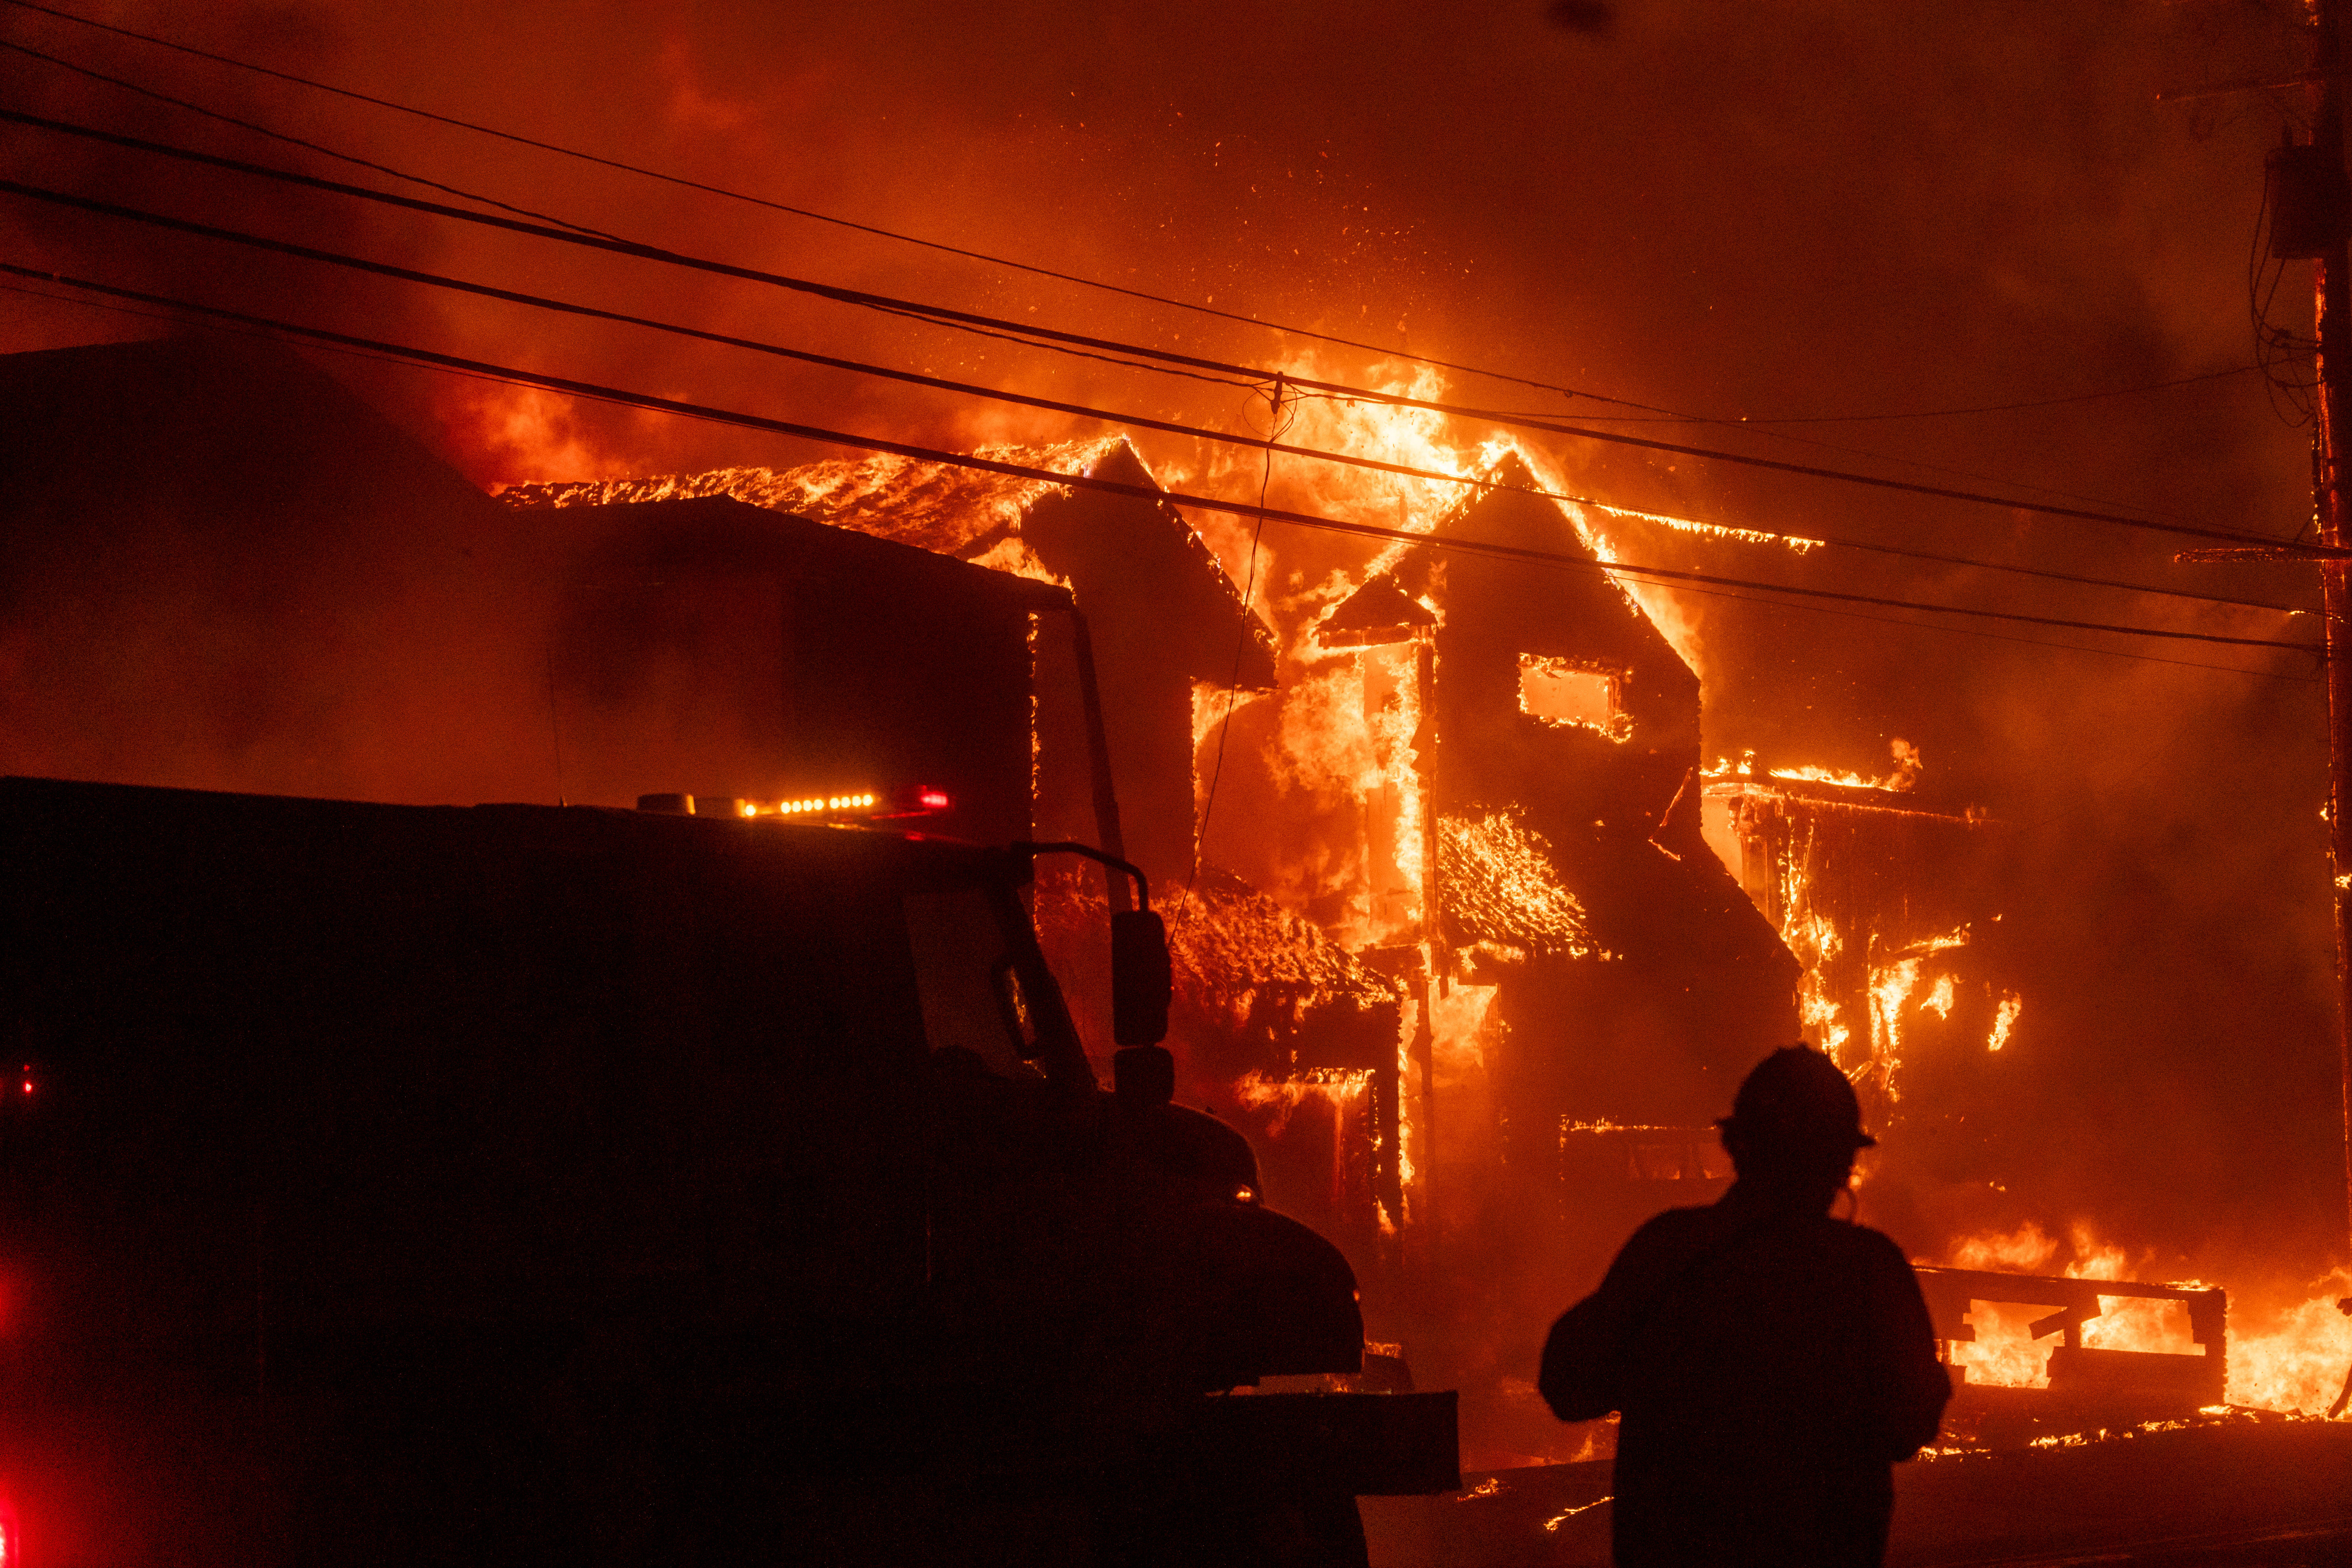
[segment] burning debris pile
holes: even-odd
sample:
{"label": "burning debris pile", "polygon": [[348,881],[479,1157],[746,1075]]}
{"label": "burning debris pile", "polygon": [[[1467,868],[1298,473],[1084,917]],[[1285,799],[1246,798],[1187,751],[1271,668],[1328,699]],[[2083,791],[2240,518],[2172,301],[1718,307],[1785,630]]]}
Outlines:
{"label": "burning debris pile", "polygon": [[2203,1282],[2147,1283],[2125,1249],[2100,1241],[2086,1225],[2056,1237],[2029,1221],[2010,1230],[1976,1233],[1953,1244],[1949,1265],[1921,1268],[1921,1279],[1961,1392],[1953,1412],[1963,1436],[1993,1442],[2243,1408],[2316,1416],[2331,1408],[2352,1365],[2351,1271],[2335,1270],[2284,1304],[2236,1299]]}

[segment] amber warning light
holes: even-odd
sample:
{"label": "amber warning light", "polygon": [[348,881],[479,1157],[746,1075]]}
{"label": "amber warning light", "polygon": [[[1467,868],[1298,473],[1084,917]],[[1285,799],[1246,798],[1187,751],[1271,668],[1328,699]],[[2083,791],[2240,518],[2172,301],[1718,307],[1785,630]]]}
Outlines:
{"label": "amber warning light", "polygon": [[794,795],[771,801],[673,794],[646,795],[637,798],[638,810],[673,815],[845,822],[894,820],[928,816],[950,809],[953,801],[945,790],[930,785],[910,785],[886,792],[862,788],[835,794]]}

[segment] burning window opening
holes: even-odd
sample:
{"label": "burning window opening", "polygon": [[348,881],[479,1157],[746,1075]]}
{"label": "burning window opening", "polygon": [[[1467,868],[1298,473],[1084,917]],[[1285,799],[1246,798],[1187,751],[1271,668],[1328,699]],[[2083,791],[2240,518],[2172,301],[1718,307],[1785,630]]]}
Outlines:
{"label": "burning window opening", "polygon": [[1633,721],[1622,706],[1622,689],[1629,672],[1593,661],[1520,653],[1517,658],[1519,675],[1518,703],[1520,712],[1549,727],[1584,729],[1621,744],[1633,738]]}

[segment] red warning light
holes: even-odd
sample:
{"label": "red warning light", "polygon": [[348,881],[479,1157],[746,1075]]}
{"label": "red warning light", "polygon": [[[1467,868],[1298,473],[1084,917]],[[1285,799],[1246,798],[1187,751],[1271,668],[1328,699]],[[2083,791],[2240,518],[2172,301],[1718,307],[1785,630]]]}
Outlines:
{"label": "red warning light", "polygon": [[948,808],[951,804],[949,796],[944,792],[927,788],[920,791],[918,797],[919,804],[927,809],[940,810]]}

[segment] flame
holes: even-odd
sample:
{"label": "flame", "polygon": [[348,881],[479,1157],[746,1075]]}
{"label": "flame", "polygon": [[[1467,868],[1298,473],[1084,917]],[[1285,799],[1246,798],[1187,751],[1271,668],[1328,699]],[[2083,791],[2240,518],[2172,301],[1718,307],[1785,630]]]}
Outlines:
{"label": "flame", "polygon": [[[1410,1091],[1399,1093],[1397,1167],[1402,1203],[1412,1204],[1416,1172],[1415,1152],[1420,1142],[1419,1129],[1411,1111],[1416,1096]],[[1411,1043],[1417,1031],[1417,1021],[1409,1016],[1406,1026],[1401,1031],[1397,1050],[1396,1081],[1401,1087],[1412,1084]],[[1408,1002],[1409,1015],[1423,1004],[1417,997]],[[1406,1215],[1389,1216],[1383,1209],[1383,1221],[1402,1221]]]}
{"label": "flame", "polygon": [[[1426,796],[1419,767],[1419,754],[1411,742],[1422,726],[1423,696],[1420,681],[1408,671],[1397,671],[1391,685],[1393,699],[1376,707],[1367,701],[1374,759],[1381,782],[1395,794],[1391,857],[1397,877],[1406,890],[1398,925],[1411,923],[1418,936],[1426,919]],[[1360,660],[1367,667],[1367,682],[1381,659],[1369,652]]]}
{"label": "flame", "polygon": [[1311,1100],[1321,1100],[1338,1110],[1345,1109],[1364,1097],[1369,1086],[1370,1069],[1320,1068],[1281,1079],[1270,1079],[1254,1069],[1244,1073],[1233,1086],[1238,1100],[1251,1109],[1274,1110],[1269,1131],[1279,1134],[1300,1106]]}
{"label": "flame", "polygon": [[1477,819],[1445,817],[1437,826],[1450,905],[1462,926],[1480,938],[1586,957],[1598,951],[1581,901],[1559,881],[1549,844],[1542,835],[1521,826],[1512,811],[1491,812]]}
{"label": "flame", "polygon": [[1798,995],[1801,1026],[1811,1035],[1832,1061],[1844,1068],[1843,1048],[1851,1037],[1851,1030],[1843,1020],[1843,1005],[1831,995],[1825,967],[1843,945],[1838,931],[1827,917],[1811,910],[1801,896],[1808,879],[1793,865],[1784,880],[1784,904],[1792,912],[1783,923],[1782,939],[1801,965]]}
{"label": "flame", "polygon": [[1689,535],[1746,543],[1776,545],[1786,549],[1792,554],[1803,555],[1824,546],[1826,542],[1800,535],[1773,533],[1615,506],[1601,507],[1609,515],[1656,524]]}
{"label": "flame", "polygon": [[1921,963],[1915,957],[1872,969],[1869,988],[1872,1053],[1878,1064],[1889,1101],[1900,1099],[1895,1081],[1895,1068],[1898,1064],[1902,1033],[1902,1011],[1918,984]]}
{"label": "flame", "polygon": [[[1023,519],[1039,500],[1067,487],[881,454],[864,458],[826,460],[787,470],[742,466],[698,473],[519,486],[500,497],[510,504],[560,507],[721,497],[892,540],[1056,584],[1062,580],[1041,564],[1020,536]],[[1110,436],[1043,446],[993,446],[976,448],[977,456],[1066,474],[1089,473],[1125,442],[1125,437]],[[583,462],[572,470],[595,472],[594,465]]]}
{"label": "flame", "polygon": [[1425,796],[1413,740],[1422,723],[1417,645],[1409,643],[1305,655],[1277,699],[1276,738],[1264,753],[1269,775],[1301,816],[1340,814],[1364,823],[1361,840],[1335,847],[1324,856],[1293,856],[1273,871],[1273,893],[1292,909],[1305,908],[1341,894],[1344,907],[1323,922],[1332,937],[1351,950],[1422,942],[1427,849]]}
{"label": "flame", "polygon": [[1941,1018],[1948,1020],[1955,999],[1955,977],[1948,973],[1938,976],[1929,995],[1919,1004],[1923,1009],[1934,1011]]}
{"label": "flame", "polygon": [[2192,1338],[2186,1303],[2175,1300],[2143,1298],[2101,1296],[2102,1315],[2084,1322],[2081,1338],[2084,1347],[2199,1356],[2205,1352]]}
{"label": "flame", "polygon": [[2004,992],[1998,1006],[1995,1021],[1987,1041],[1988,1050],[1999,1052],[2009,1040],[2021,1011],[2021,999],[2014,993]]}
{"label": "flame", "polygon": [[2327,1411],[2352,1372],[2352,1320],[2338,1308],[2337,1300],[2352,1295],[2352,1269],[2339,1268],[2310,1287],[2306,1299],[2281,1308],[2266,1310],[2231,1303],[2227,1366],[2227,1400],[2232,1405],[2314,1415]]}
{"label": "flame", "polygon": [[1790,781],[1823,783],[1849,788],[1881,789],[1892,787],[1852,772],[1843,772],[1812,764],[1790,767],[1776,767],[1769,770],[1769,776]]}
{"label": "flame", "polygon": [[[1925,764],[1918,746],[1898,736],[1890,742],[1891,771],[1879,777],[1814,764],[1769,767],[1761,776],[1792,782],[1822,784],[1845,788],[1904,794],[1915,788]],[[1754,751],[1744,752],[1737,762],[1720,757],[1711,765],[1702,769],[1703,779],[1752,779],[1759,776]]]}
{"label": "flame", "polygon": [[1431,1012],[1433,1075],[1439,1087],[1451,1087],[1486,1066],[1483,1037],[1489,1013],[1499,987],[1455,983],[1444,990],[1433,1002]]}
{"label": "flame", "polygon": [[2029,1274],[2042,1271],[2057,1251],[2058,1243],[2046,1235],[2036,1222],[2027,1221],[2010,1233],[1988,1232],[1966,1237],[1953,1245],[1948,1260],[1951,1267],[1973,1270]]}
{"label": "flame", "polygon": [[2009,1387],[2046,1388],[2049,1384],[2047,1363],[2057,1339],[2036,1341],[2030,1337],[2030,1324],[2044,1313],[2043,1307],[1982,1301],[1975,1303],[1966,1319],[1977,1335],[1973,1342],[1956,1342],[1951,1347],[1952,1363],[1965,1368],[1969,1384]]}

